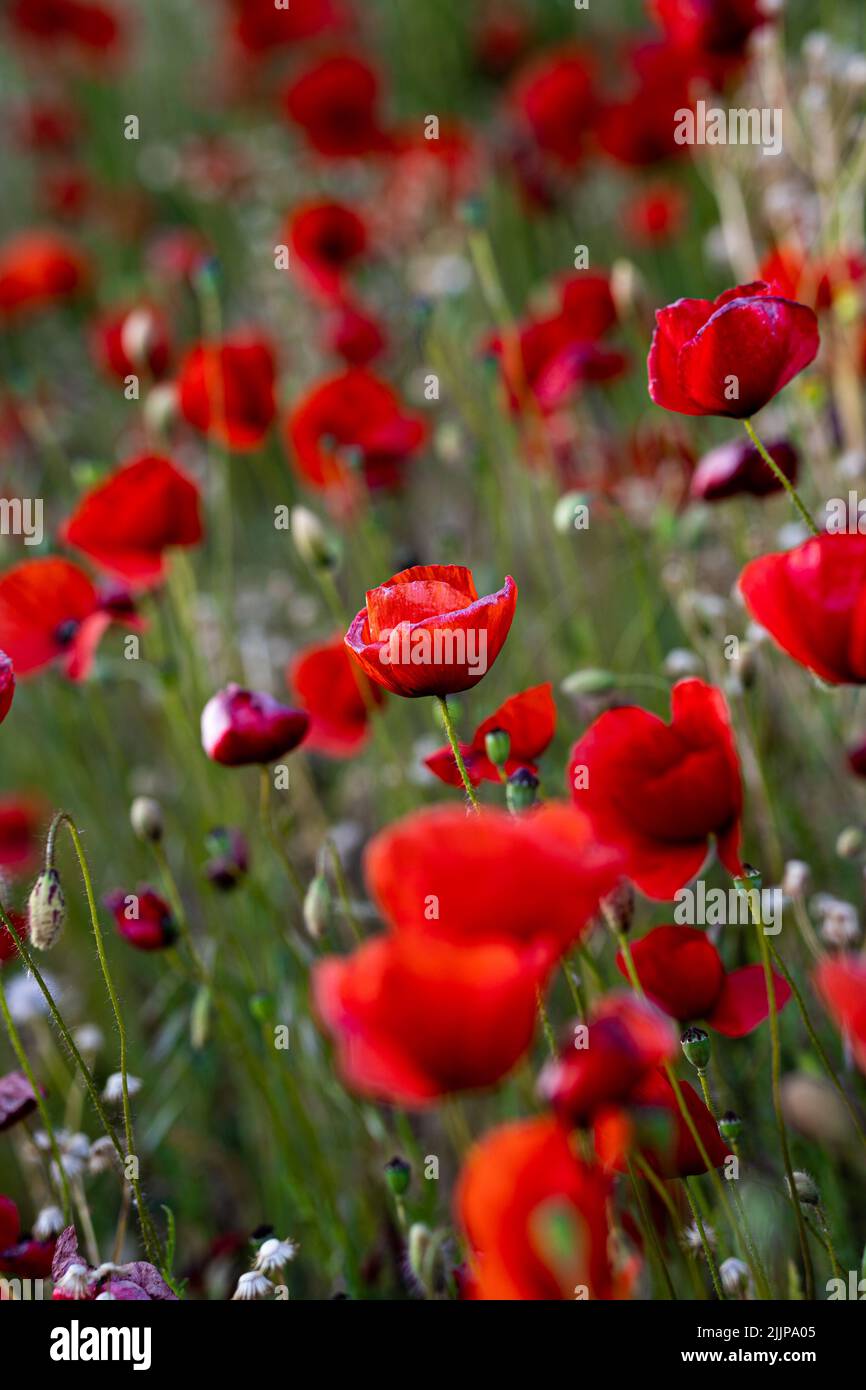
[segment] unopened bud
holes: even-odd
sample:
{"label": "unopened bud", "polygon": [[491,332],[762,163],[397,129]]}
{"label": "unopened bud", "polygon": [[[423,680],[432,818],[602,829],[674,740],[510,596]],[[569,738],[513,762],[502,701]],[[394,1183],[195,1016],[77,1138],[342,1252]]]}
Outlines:
{"label": "unopened bud", "polygon": [[730,1256],[719,1265],[719,1274],[723,1290],[727,1294],[743,1297],[749,1293],[751,1278],[748,1266],[741,1260]]}
{"label": "unopened bud", "polygon": [[[794,1191],[801,1204],[816,1206],[820,1205],[820,1195],[817,1187],[811,1176],[802,1171],[794,1171],[793,1175],[794,1185]],[[790,1192],[790,1184],[786,1177],[786,1185]]]}
{"label": "unopened bud", "polygon": [[605,694],[616,690],[618,683],[618,678],[611,672],[596,668],[588,668],[571,674],[562,681],[561,688],[565,695],[588,695]]}
{"label": "unopened bud", "polygon": [[488,758],[497,768],[504,767],[509,757],[511,746],[511,736],[506,730],[496,728],[487,732],[485,736],[485,751]]}
{"label": "unopened bud", "polygon": [[65,901],[58,872],[53,867],[44,869],[38,876],[31,891],[28,903],[29,937],[33,946],[40,950],[47,950],[55,944],[63,929],[66,915]]}
{"label": "unopened bud", "polygon": [[795,898],[803,896],[809,885],[811,877],[811,871],[809,865],[800,859],[789,860],[785,865],[781,887],[784,897]]}
{"label": "unopened bud", "polygon": [[427,1264],[433,1238],[430,1228],[422,1223],[414,1223],[409,1230],[407,1245],[407,1255],[409,1267],[412,1274],[422,1288],[428,1289],[428,1275]]}
{"label": "unopened bud", "polygon": [[388,1185],[393,1194],[399,1197],[405,1194],[409,1185],[411,1174],[410,1166],[403,1157],[395,1156],[385,1165],[385,1174]]}
{"label": "unopened bud", "polygon": [[312,569],[331,570],[336,568],[339,560],[339,551],[336,541],[329,534],[318,516],[308,508],[301,506],[294,506],[291,512],[291,532],[297,550],[301,557]]}
{"label": "unopened bud", "polygon": [[690,1027],[682,1034],[681,1041],[682,1051],[689,1062],[700,1072],[705,1071],[710,1062],[711,1052],[711,1046],[709,1036],[705,1030],[697,1027]]}
{"label": "unopened bud", "polygon": [[736,1112],[729,1110],[721,1117],[718,1123],[719,1135],[727,1142],[736,1142],[741,1135],[743,1126],[741,1118]]}
{"label": "unopened bud", "polygon": [[521,768],[508,779],[506,785],[506,801],[509,811],[517,813],[530,809],[537,801],[538,778],[526,768]]}
{"label": "unopened bud", "polygon": [[328,928],[330,917],[332,897],[329,884],[324,874],[319,872],[311,880],[304,899],[303,916],[306,929],[313,941],[318,941]]}
{"label": "unopened bud", "polygon": [[130,821],[133,831],[138,839],[155,843],[162,839],[164,831],[164,824],[162,810],[159,802],[153,798],[145,796],[139,796],[134,799],[130,808]]}
{"label": "unopened bud", "polygon": [[858,826],[848,826],[840,832],[837,838],[835,848],[837,856],[843,859],[854,859],[860,855],[864,847],[864,833]]}

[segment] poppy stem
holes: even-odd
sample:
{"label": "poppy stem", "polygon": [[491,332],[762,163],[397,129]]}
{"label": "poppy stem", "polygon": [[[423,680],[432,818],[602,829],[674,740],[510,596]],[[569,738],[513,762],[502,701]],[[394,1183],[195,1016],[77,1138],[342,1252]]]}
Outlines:
{"label": "poppy stem", "polygon": [[269,767],[263,764],[260,769],[259,800],[260,818],[266,837],[281,861],[299,902],[303,904],[305,896],[304,887],[298,872],[281,843],[278,831],[274,822],[271,792],[272,779]]}
{"label": "poppy stem", "polygon": [[447,697],[441,696],[435,696],[441,712],[443,725],[468,799],[475,813],[480,810],[480,805],[468,774],[460,748],[450,710],[447,701]]}
{"label": "poppy stem", "polygon": [[704,1255],[711,1277],[715,1293],[719,1301],[725,1301],[725,1297],[713,1254],[709,1243],[698,1207],[691,1193],[689,1179],[683,1179],[683,1185],[694,1222],[699,1235]]}
{"label": "poppy stem", "polygon": [[339,852],[332,838],[327,836],[325,842],[332,864],[339,897],[341,901],[345,915],[356,942],[361,945],[363,939],[363,934],[352,903],[348,882]]}
{"label": "poppy stem", "polygon": [[652,1216],[648,1208],[633,1165],[631,1159],[627,1159],[627,1168],[631,1184],[638,1207],[645,1236],[653,1250],[658,1264],[661,1270],[670,1300],[675,1301],[677,1297],[670,1272],[667,1266]]}
{"label": "poppy stem", "polygon": [[537,1010],[544,1034],[546,1043],[552,1059],[557,1060],[557,1051],[555,1039],[547,1011],[541,986],[536,986],[536,995]]}
{"label": "poppy stem", "polygon": [[743,418],[743,424],[751,441],[763,460],[771,470],[787,493],[801,517],[813,535],[818,536],[820,532],[818,527],[799,495],[796,489],[771,456],[759,438],[749,418]]}

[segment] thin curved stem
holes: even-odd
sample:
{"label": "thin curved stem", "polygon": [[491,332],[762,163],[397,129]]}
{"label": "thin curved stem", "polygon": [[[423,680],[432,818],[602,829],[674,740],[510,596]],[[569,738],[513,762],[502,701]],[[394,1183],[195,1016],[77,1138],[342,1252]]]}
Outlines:
{"label": "thin curved stem", "polygon": [[796,489],[773,459],[761,441],[753,427],[750,419],[744,418],[743,424],[753,444],[763,460],[771,470],[787,493],[800,516],[814,536],[821,534],[818,527],[799,495]]}
{"label": "thin curved stem", "polygon": [[450,710],[447,703],[447,698],[443,696],[435,696],[441,712],[444,727],[467,797],[474,811],[479,812],[480,804],[468,774],[460,748]]}

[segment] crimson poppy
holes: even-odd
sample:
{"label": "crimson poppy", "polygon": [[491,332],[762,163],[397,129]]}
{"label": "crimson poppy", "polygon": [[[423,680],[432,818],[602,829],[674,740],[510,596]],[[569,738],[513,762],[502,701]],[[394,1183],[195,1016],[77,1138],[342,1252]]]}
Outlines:
{"label": "crimson poppy", "polygon": [[489,942],[479,945],[456,944],[419,933],[401,933],[367,941],[348,958],[327,957],[314,965],[312,983],[314,1005],[321,1022],[336,1043],[341,1074],[346,1085],[362,1094],[396,1104],[422,1108],[448,1093],[490,1087],[510,1071],[528,1049],[535,1031],[537,993],[551,965],[549,952],[540,947],[520,948],[512,942]]}
{"label": "crimson poppy", "polygon": [[34,797],[12,794],[0,795],[0,869],[9,874],[16,874],[29,869],[41,846],[42,823],[45,818],[44,809]]}
{"label": "crimson poppy", "polygon": [[113,620],[130,621],[129,610],[113,609],[85,572],[70,561],[53,557],[41,557],[17,564],[0,577],[0,646],[12,660],[17,676],[23,676],[57,660],[71,680],[83,680],[88,675],[100,640]]}
{"label": "crimson poppy", "polygon": [[95,356],[100,366],[110,375],[122,380],[146,372],[157,380],[167,372],[171,349],[166,317],[158,307],[147,303],[141,303],[130,307],[112,310],[100,316],[94,325],[91,337]]}
{"label": "crimson poppy", "polygon": [[311,147],[325,158],[358,157],[389,150],[392,142],[383,127],[379,110],[380,90],[379,79],[372,67],[356,55],[340,54],[323,58],[292,80],[283,94],[283,108],[288,119],[302,130]]}
{"label": "crimson poppy", "polygon": [[473,36],[473,55],[475,63],[486,76],[494,80],[500,80],[510,74],[530,46],[532,39],[532,29],[527,16],[518,8],[513,8],[497,3],[488,7],[475,29]]}
{"label": "crimson poppy", "polygon": [[[675,1092],[666,1074],[661,1070],[650,1073],[636,1085],[630,1096],[627,1107],[612,1106],[598,1110],[593,1122],[593,1142],[600,1162],[606,1169],[626,1172],[628,1155],[635,1148],[663,1178],[681,1178],[700,1175],[708,1170],[701,1153],[701,1146],[715,1169],[721,1167],[730,1155],[727,1146],[721,1138],[713,1115],[689,1083],[679,1079],[678,1084],[683,1103],[690,1117],[691,1125],[683,1117]],[[700,1140],[700,1146],[692,1134],[692,1125]]]}
{"label": "crimson poppy", "polygon": [[53,45],[61,41],[88,51],[105,53],[115,48],[121,37],[121,28],[117,12],[109,6],[89,0],[12,0],[8,13],[9,20],[21,36],[37,42]]}
{"label": "crimson poppy", "polygon": [[677,46],[699,50],[711,55],[743,58],[748,39],[756,29],[770,22],[769,6],[762,0],[651,0],[651,12],[661,25],[670,41]]}
{"label": "crimson poppy", "polygon": [[360,751],[369,736],[371,714],[386,698],[382,689],[368,680],[349,652],[342,638],[338,636],[329,641],[310,645],[297,654],[287,672],[287,683],[311,719],[305,745],[307,749],[334,757],[350,757]]}
{"label": "crimson poppy", "polygon": [[[500,772],[487,755],[485,738],[489,732],[501,731],[509,735],[510,749],[504,768],[506,775],[511,775],[523,766],[536,773],[535,761],[549,745],[555,733],[556,713],[551,684],[547,682],[512,696],[478,726],[469,744],[461,744],[460,749],[469,778],[475,787],[485,780],[496,782],[500,781]],[[425,758],[425,765],[441,780],[451,786],[462,787],[462,779],[449,744]]]}
{"label": "crimson poppy", "polygon": [[22,1239],[20,1216],[15,1202],[10,1197],[0,1196],[0,1273],[21,1278],[42,1279],[50,1277],[56,1242],[52,1240],[45,1242],[36,1241],[26,1236]]}
{"label": "crimson poppy", "polygon": [[[765,462],[757,448],[747,439],[730,441],[715,448],[701,458],[690,481],[690,495],[693,500],[714,501],[742,495],[763,497],[783,490],[783,484]],[[768,443],[765,447],[784,476],[792,483],[796,482],[799,464],[799,456],[794,446],[785,439]]]}
{"label": "crimson poppy", "polygon": [[667,899],[698,873],[706,857],[710,835],[715,836],[719,858],[732,875],[742,873],[739,852],[742,793],[740,770],[726,702],[722,692],[696,678],[679,681],[672,689],[670,725],[642,708],[628,706],[606,711],[588,729],[573,749],[569,772],[574,801],[589,818],[600,842],[615,846],[624,854],[625,874],[650,898]]}
{"label": "crimson poppy", "polygon": [[232,683],[212,696],[203,709],[201,717],[201,737],[204,750],[214,761],[229,766],[270,763],[297,747],[305,738],[309,725],[309,716],[303,711],[282,705],[267,693],[248,690]]}
{"label": "crimson poppy", "polygon": [[620,94],[602,104],[595,126],[596,138],[601,149],[614,160],[631,168],[645,168],[684,155],[687,148],[676,142],[677,112],[690,107],[697,63],[688,51],[678,50],[665,43],[640,41],[627,45],[620,64],[626,75],[626,82]]}
{"label": "crimson poppy", "polygon": [[297,471],[306,482],[323,489],[333,488],[350,495],[355,484],[354,463],[360,471],[362,479],[370,489],[395,487],[404,466],[425,440],[426,426],[420,419],[407,413],[393,388],[365,369],[353,368],[317,384],[294,407],[286,423],[286,436]]}
{"label": "crimson poppy", "polygon": [[140,884],[132,895],[120,890],[113,890],[102,900],[114,918],[119,934],[133,946],[140,950],[149,951],[161,950],[173,945],[177,938],[178,932],[169,905],[149,886]]}
{"label": "crimson poppy", "polygon": [[470,689],[479,682],[494,663],[510,631],[517,599],[517,587],[509,575],[500,591],[479,599],[470,569],[453,565],[420,565],[407,569],[366,593],[366,606],[354,617],[344,641],[370,679],[396,694],[412,698],[429,695],[444,696]]}
{"label": "crimson poppy", "polygon": [[449,805],[418,811],[380,832],[366,847],[365,870],[370,891],[387,921],[399,932],[469,944],[502,938],[516,943],[549,942],[554,954],[563,951],[579,937],[598,908],[599,899],[614,889],[621,868],[617,855],[596,843],[585,818],[565,804],[550,802],[528,815],[515,816],[490,807],[468,818],[462,808]]}
{"label": "crimson poppy", "polygon": [[656,312],[656,326],[648,359],[649,394],[657,405],[686,415],[715,415],[746,419],[758,411],[815,358],[819,345],[818,322],[813,309],[785,298],[762,280],[724,291],[716,300],[682,299]]}
{"label": "crimson poppy", "polygon": [[287,220],[286,239],[290,253],[290,263],[293,268],[300,267],[300,278],[318,292],[331,298],[340,292],[346,273],[362,260],[368,248],[367,228],[361,217],[349,206],[333,201],[320,201],[306,204],[295,209]]}
{"label": "crimson poppy", "polygon": [[[741,1037],[754,1030],[769,1015],[769,1003],[764,972],[762,965],[750,965],[727,972],[718,951],[704,931],[688,926],[664,925],[655,928],[631,946],[635,969],[642,988],[652,1002],[683,1024],[701,1019],[716,1031],[730,1037]],[[786,981],[774,972],[774,992],[777,1012],[789,1001],[792,992]],[[628,975],[623,955],[619,953],[615,962],[621,974]]]}
{"label": "crimson poppy", "polygon": [[340,5],[334,0],[291,0],[291,4],[277,6],[273,0],[230,0],[234,10],[233,31],[240,45],[250,53],[257,55],[273,48],[293,45],[337,27],[343,20]]}
{"label": "crimson poppy", "polygon": [[387,344],[385,333],[378,321],[356,304],[344,298],[336,303],[326,314],[323,323],[323,342],[326,350],[341,358],[350,367],[365,367],[383,352]]}
{"label": "crimson poppy", "polygon": [[813,979],[816,990],[851,1048],[860,1069],[866,1074],[866,962],[861,956],[844,954],[822,960],[814,972]]}
{"label": "crimson poppy", "polygon": [[201,539],[200,496],[197,486],[168,459],[152,454],[127,462],[86,495],[61,529],[61,537],[72,547],[81,551],[101,567],[120,575],[133,584],[151,583],[163,577],[165,569],[165,550],[174,546],[193,546]]}
{"label": "crimson poppy", "polygon": [[633,240],[643,245],[660,245],[672,239],[682,230],[687,214],[687,202],[679,188],[672,184],[655,183],[632,194],[625,205],[624,218],[627,229]]}
{"label": "crimson poppy", "polygon": [[[15,958],[18,953],[18,946],[12,934],[4,923],[0,921],[0,965]],[[26,915],[7,910],[6,914],[19,938],[24,939],[28,935],[29,924]]]}
{"label": "crimson poppy", "polygon": [[800,246],[792,243],[783,243],[773,247],[760,264],[760,277],[773,285],[785,296],[809,304],[818,312],[829,309],[839,294],[858,288],[866,275],[866,259],[857,252],[839,252],[827,257],[808,258]]}
{"label": "crimson poppy", "polygon": [[180,408],[185,418],[196,428],[230,449],[244,451],[257,448],[267,435],[276,414],[275,387],[275,359],[269,343],[253,333],[238,333],[217,343],[199,343],[188,353],[181,366],[178,378]]}
{"label": "crimson poppy", "polygon": [[82,288],[88,277],[87,265],[82,253],[65,235],[52,231],[34,229],[15,234],[0,245],[0,314],[8,317],[39,309],[72,296]]}
{"label": "crimson poppy", "polygon": [[579,47],[567,47],[544,55],[519,72],[510,92],[510,101],[515,117],[541,151],[565,167],[572,167],[580,162],[585,152],[587,131],[591,128],[597,105],[594,64],[588,54]]}
{"label": "crimson poppy", "polygon": [[610,1180],[598,1167],[583,1162],[574,1152],[567,1130],[549,1117],[510,1122],[493,1130],[472,1147],[459,1177],[455,1200],[458,1221],[469,1242],[471,1267],[469,1297],[484,1300],[545,1300],[584,1297],[609,1300],[625,1292],[610,1266],[607,1207],[612,1194]]}

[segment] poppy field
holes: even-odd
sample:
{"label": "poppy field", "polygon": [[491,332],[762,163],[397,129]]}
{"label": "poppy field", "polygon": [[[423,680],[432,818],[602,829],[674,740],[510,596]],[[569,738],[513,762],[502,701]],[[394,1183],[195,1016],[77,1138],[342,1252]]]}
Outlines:
{"label": "poppy field", "polygon": [[809,1304],[866,1297],[866,702],[866,14],[854,0],[187,0],[1,0],[0,298],[0,1301],[596,1301]]}

